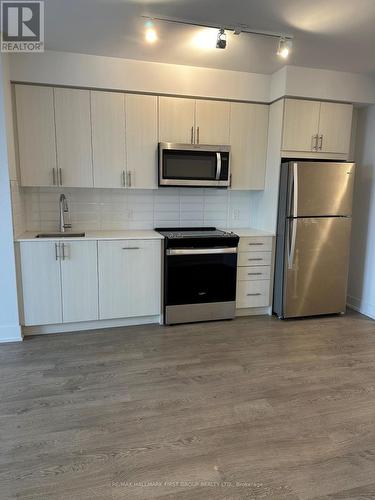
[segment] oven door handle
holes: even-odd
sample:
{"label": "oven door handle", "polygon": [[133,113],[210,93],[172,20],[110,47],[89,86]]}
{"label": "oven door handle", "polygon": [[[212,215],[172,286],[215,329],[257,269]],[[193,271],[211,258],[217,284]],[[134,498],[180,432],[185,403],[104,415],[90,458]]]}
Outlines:
{"label": "oven door handle", "polygon": [[220,180],[221,172],[221,154],[220,152],[216,152],[217,162],[216,176],[216,180],[218,181]]}
{"label": "oven door handle", "polygon": [[166,253],[168,257],[169,256],[174,256],[195,255],[199,255],[222,254],[237,254],[237,247],[228,247],[226,248],[201,248],[195,249],[191,248],[187,248],[167,249]]}

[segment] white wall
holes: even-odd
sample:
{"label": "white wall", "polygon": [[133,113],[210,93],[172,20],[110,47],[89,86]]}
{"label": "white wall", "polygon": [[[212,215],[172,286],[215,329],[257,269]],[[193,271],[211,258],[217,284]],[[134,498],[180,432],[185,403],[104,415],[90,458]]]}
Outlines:
{"label": "white wall", "polygon": [[87,87],[155,93],[196,96],[262,102],[268,102],[271,75],[248,73],[197,67],[150,62],[82,54],[47,51],[41,54],[17,54],[11,57],[11,77],[12,81]]}
{"label": "white wall", "polygon": [[286,78],[284,95],[306,98],[340,101],[356,103],[369,104],[375,103],[375,78],[370,76],[344,72],[292,66],[286,66]]}
{"label": "white wall", "polygon": [[13,140],[7,137],[7,132],[12,136],[12,129],[7,131],[6,126],[7,121],[6,110],[10,109],[8,100],[10,95],[9,88],[8,59],[4,54],[0,54],[0,342],[17,341],[22,339],[19,323],[17,299],[15,265],[13,241],[12,214],[10,192],[9,163],[8,152],[8,141]]}
{"label": "white wall", "polygon": [[292,66],[287,66],[271,75],[240,72],[207,68],[159,63],[73,53],[48,51],[40,54],[17,54],[10,57],[10,68],[12,81],[132,91],[181,95],[261,102],[271,102],[286,95],[300,97],[370,104],[375,103],[375,78],[364,75]]}
{"label": "white wall", "polygon": [[357,169],[356,174],[353,207],[353,224],[348,293],[348,304],[363,313],[375,319],[375,105],[359,110],[358,117],[356,152]]}

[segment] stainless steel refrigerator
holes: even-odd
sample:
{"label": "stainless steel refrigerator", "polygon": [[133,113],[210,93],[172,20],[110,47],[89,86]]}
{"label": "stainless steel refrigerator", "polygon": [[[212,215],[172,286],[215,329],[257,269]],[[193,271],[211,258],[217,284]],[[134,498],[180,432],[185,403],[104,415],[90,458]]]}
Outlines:
{"label": "stainless steel refrigerator", "polygon": [[280,318],[288,318],[345,312],[350,242],[353,188],[355,168],[354,163],[334,162],[290,161],[281,165],[276,248],[276,255],[273,312]]}

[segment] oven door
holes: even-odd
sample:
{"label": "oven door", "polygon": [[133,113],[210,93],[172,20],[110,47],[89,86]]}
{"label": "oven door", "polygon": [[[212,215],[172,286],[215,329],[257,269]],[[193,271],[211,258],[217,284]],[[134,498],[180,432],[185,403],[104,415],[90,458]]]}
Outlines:
{"label": "oven door", "polygon": [[229,146],[188,145],[168,143],[159,143],[159,186],[180,186],[203,187],[228,187],[230,182],[229,161]]}
{"label": "oven door", "polygon": [[236,289],[237,248],[209,248],[207,249],[168,249],[166,257],[165,280],[165,306],[192,304],[198,304],[236,301]]}

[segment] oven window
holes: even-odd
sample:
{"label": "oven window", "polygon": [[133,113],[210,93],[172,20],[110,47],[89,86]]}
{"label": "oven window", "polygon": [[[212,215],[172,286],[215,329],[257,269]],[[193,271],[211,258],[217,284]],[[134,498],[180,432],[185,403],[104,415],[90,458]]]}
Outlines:
{"label": "oven window", "polygon": [[210,255],[193,255],[167,256],[166,260],[165,301],[166,305],[205,303],[227,301],[234,301],[236,294],[236,282],[237,254],[214,254]]}
{"label": "oven window", "polygon": [[187,151],[163,150],[163,179],[170,179],[203,180],[215,180],[216,176],[216,171],[217,165],[216,154],[211,152],[193,151]]}

